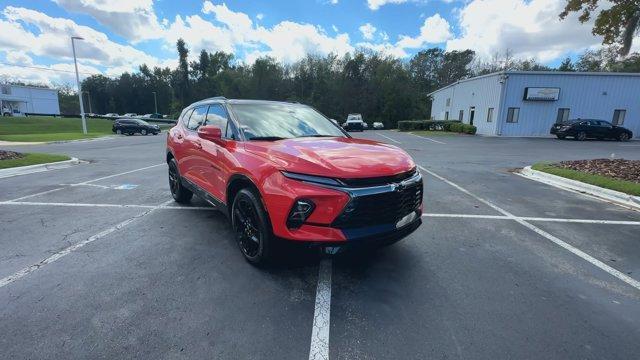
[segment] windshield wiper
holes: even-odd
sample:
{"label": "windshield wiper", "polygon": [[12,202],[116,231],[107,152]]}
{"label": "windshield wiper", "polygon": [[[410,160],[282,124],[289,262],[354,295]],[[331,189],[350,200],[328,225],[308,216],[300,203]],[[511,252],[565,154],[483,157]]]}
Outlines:
{"label": "windshield wiper", "polygon": [[297,136],[298,138],[303,137],[337,137],[334,135],[328,135],[318,134],[314,134],[312,135],[305,135]]}
{"label": "windshield wiper", "polygon": [[249,140],[268,141],[273,141],[285,139],[284,137],[272,136],[256,136],[248,139]]}

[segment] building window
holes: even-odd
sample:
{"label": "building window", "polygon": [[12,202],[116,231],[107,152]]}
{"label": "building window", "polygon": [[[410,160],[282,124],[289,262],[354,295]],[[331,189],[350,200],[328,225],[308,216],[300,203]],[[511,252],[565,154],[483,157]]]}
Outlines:
{"label": "building window", "polygon": [[448,98],[446,100],[446,105],[447,107],[450,106],[450,100],[452,99]]}
{"label": "building window", "polygon": [[612,123],[614,125],[619,126],[623,125],[625,118],[626,114],[626,110],[620,109],[616,109],[613,116]]}
{"label": "building window", "polygon": [[508,108],[507,121],[507,123],[517,123],[519,118],[519,108]]}
{"label": "building window", "polygon": [[488,108],[487,117],[486,121],[488,122],[492,122],[493,120],[494,108]]}
{"label": "building window", "polygon": [[445,113],[445,117],[444,119],[445,121],[449,120],[449,113],[447,110]]}
{"label": "building window", "polygon": [[461,110],[459,112],[459,119],[458,119],[461,123],[463,120],[464,116],[464,112],[465,111]]}
{"label": "building window", "polygon": [[559,108],[558,111],[556,122],[557,123],[564,123],[568,121],[569,119],[570,109],[566,108]]}
{"label": "building window", "polygon": [[1,84],[0,89],[1,94],[10,95],[11,93],[11,86],[9,85],[2,85]]}

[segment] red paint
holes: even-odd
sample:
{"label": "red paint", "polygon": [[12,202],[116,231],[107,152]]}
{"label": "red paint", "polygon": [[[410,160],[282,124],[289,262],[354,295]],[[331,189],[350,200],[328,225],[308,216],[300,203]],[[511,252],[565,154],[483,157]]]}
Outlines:
{"label": "red paint", "polygon": [[[289,240],[310,241],[342,242],[346,240],[341,230],[329,227],[351,198],[346,192],[288,178],[283,175],[282,171],[334,178],[366,178],[396,175],[415,168],[415,164],[409,155],[397,147],[375,141],[346,137],[324,138],[298,138],[273,141],[239,141],[221,138],[221,130],[212,126],[201,126],[197,132],[189,130],[181,121],[167,133],[167,152],[176,159],[181,176],[189,180],[226,205],[232,200],[226,198],[229,182],[239,175],[246,177],[257,187],[263,200],[275,235]],[[301,198],[310,199],[316,204],[315,209],[304,225],[297,229],[287,229],[286,220],[295,200]]]}

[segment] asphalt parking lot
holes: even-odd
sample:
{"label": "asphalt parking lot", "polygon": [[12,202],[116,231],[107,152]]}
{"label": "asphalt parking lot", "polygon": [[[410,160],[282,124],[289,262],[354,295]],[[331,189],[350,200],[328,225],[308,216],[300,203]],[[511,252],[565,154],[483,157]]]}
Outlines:
{"label": "asphalt parking lot", "polygon": [[11,150],[64,153],[90,162],[67,169],[0,179],[0,358],[151,358],[300,359],[309,358],[364,359],[633,359],[640,353],[640,213],[513,175],[512,170],[538,161],[611,157],[640,159],[640,143],[447,136],[428,138],[390,131],[370,131],[353,135],[391,143],[407,150],[422,168],[425,179],[425,222],[415,233],[401,242],[372,254],[348,254],[322,259],[309,254],[263,271],[244,262],[223,216],[196,199],[190,208],[173,203],[167,184],[163,137],[125,137],[94,141],[18,147]]}

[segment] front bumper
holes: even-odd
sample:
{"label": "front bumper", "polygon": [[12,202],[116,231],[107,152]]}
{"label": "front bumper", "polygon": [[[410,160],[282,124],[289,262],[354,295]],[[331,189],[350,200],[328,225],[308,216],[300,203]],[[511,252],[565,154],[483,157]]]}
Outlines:
{"label": "front bumper", "polygon": [[[362,187],[332,186],[289,179],[282,176],[277,182],[265,188],[279,191],[281,196],[274,197],[270,195],[265,196],[265,204],[271,220],[274,235],[280,239],[313,244],[331,244],[335,246],[358,242],[367,243],[384,242],[389,239],[393,242],[406,236],[417,228],[421,223],[423,188],[422,175],[416,171],[413,175],[400,181],[382,185]],[[291,229],[286,226],[287,216],[295,201],[302,198],[312,200],[317,207],[305,223],[297,229]]]}

